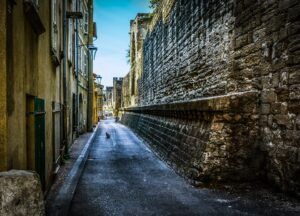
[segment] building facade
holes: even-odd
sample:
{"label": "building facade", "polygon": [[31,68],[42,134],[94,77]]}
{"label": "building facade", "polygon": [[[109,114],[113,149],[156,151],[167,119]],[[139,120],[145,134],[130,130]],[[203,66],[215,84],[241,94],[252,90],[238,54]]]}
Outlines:
{"label": "building facade", "polygon": [[[86,23],[90,24],[92,15],[88,10],[79,11],[81,4],[88,8],[92,8],[93,1],[68,1],[48,0],[42,1],[28,0],[24,1],[2,0],[0,11],[0,57],[1,61],[0,72],[1,89],[0,106],[1,115],[0,126],[0,171],[5,171],[13,169],[34,170],[39,173],[45,192],[50,186],[53,178],[59,167],[63,155],[68,153],[68,149],[72,144],[76,136],[75,132],[80,125],[84,126],[84,119],[87,112],[86,102],[87,98],[85,91],[78,90],[79,85],[87,88],[85,74],[88,70],[89,50],[86,50],[88,42],[83,37],[92,32],[91,25],[87,25],[90,31],[85,31]],[[82,101],[82,112],[77,108],[80,100]],[[81,51],[81,60],[78,59]]]}
{"label": "building facade", "polygon": [[105,96],[104,101],[104,113],[105,117],[112,116],[113,114],[113,87],[109,86],[107,86],[104,93],[104,98]]}
{"label": "building facade", "polygon": [[94,99],[93,106],[93,122],[95,126],[100,120],[104,118],[104,113],[103,109],[104,103],[104,94],[103,90],[104,86],[101,83],[101,76],[99,79],[99,76],[95,74],[94,75],[94,96],[93,101]]}
{"label": "building facade", "polygon": [[147,31],[148,26],[151,20],[151,18],[150,14],[142,13],[138,13],[135,19],[130,21],[130,61],[129,84],[129,98],[130,106],[136,106],[139,102],[139,91],[138,84],[142,74],[143,66],[143,40],[145,39]]}
{"label": "building facade", "polygon": [[130,72],[123,78],[122,93],[121,102],[121,106],[122,108],[131,106],[131,95],[129,83],[130,81]]}
{"label": "building facade", "polygon": [[113,112],[114,116],[118,116],[120,108],[121,108],[122,96],[122,90],[123,78],[119,78],[115,77],[113,79],[113,95],[112,100]]}

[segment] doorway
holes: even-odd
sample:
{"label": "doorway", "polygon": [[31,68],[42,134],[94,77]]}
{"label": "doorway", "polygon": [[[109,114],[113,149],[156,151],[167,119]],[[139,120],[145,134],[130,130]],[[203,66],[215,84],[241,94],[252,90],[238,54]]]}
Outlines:
{"label": "doorway", "polygon": [[45,190],[45,104],[44,100],[27,94],[26,99],[26,131],[27,153],[27,168],[31,170],[35,170],[39,174],[43,190]]}

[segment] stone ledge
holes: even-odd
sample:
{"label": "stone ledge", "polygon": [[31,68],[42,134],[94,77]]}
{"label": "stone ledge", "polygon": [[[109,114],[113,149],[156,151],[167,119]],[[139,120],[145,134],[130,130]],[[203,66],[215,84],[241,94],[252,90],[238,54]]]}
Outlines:
{"label": "stone ledge", "polygon": [[204,111],[209,111],[216,112],[220,111],[233,112],[253,112],[253,110],[257,104],[259,93],[258,91],[248,91],[246,92],[242,92],[212,97],[208,97],[195,100],[180,102],[171,103],[167,104],[151,105],[135,107],[130,107],[122,109],[121,111],[130,112],[134,112],[141,113],[147,111],[158,111],[162,110],[175,111],[191,110]]}
{"label": "stone ledge", "polygon": [[262,174],[261,168],[264,155],[259,149],[259,143],[260,137],[258,124],[259,110],[259,92],[255,91],[248,91],[206,98],[185,102],[126,108],[122,110],[121,122],[131,128],[149,143],[158,154],[181,174],[193,182],[210,183],[232,181],[250,181],[259,178]]}

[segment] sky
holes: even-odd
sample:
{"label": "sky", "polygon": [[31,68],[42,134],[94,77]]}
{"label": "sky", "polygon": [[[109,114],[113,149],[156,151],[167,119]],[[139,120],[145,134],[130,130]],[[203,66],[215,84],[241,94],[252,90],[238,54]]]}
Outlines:
{"label": "sky", "polygon": [[94,63],[94,73],[98,74],[102,76],[102,84],[106,86],[112,86],[113,81],[113,77],[124,77],[129,71],[130,66],[127,62],[126,53],[129,47],[130,39],[129,35],[130,27],[130,20],[135,18],[137,13],[150,12],[148,0],[94,0],[94,18],[97,24],[97,39],[94,43],[98,49]]}

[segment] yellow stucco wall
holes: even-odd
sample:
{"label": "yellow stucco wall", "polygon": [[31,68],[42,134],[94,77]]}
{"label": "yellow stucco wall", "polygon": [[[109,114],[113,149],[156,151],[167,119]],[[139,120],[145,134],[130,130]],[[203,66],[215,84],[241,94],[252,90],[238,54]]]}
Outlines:
{"label": "yellow stucco wall", "polygon": [[27,129],[26,122],[26,96],[29,95],[43,99],[45,102],[45,150],[45,175],[47,188],[50,184],[53,166],[53,130],[52,101],[61,103],[60,90],[61,81],[60,72],[62,66],[56,67],[52,63],[50,50],[51,24],[49,5],[51,0],[39,1],[39,14],[46,29],[46,32],[39,36],[35,34],[24,12],[23,4],[19,2],[14,6],[13,15],[13,66],[12,73],[9,73],[7,78],[9,91],[7,102],[8,104],[8,145],[9,153],[7,154],[8,160],[8,165],[7,169],[28,169],[27,149],[33,144],[26,141],[26,133]]}
{"label": "yellow stucco wall", "polygon": [[[13,8],[12,19],[12,30],[11,43],[7,49],[6,44],[7,33],[6,25],[6,1],[2,1],[0,11],[0,118],[0,171],[15,169],[34,169],[35,165],[34,161],[35,157],[34,122],[34,118],[28,117],[27,113],[28,109],[35,111],[33,106],[27,98],[31,99],[36,97],[45,101],[45,170],[46,188],[50,187],[54,166],[54,141],[56,140],[54,134],[54,123],[53,104],[63,104],[63,60],[57,52],[60,63],[57,67],[52,61],[52,55],[51,30],[52,26],[51,13],[51,0],[39,1],[38,12],[41,20],[46,30],[46,32],[38,36],[34,31],[28,19],[25,15],[23,1],[17,1]],[[74,66],[73,59],[68,59],[66,70],[67,85],[66,114],[67,128],[64,128],[66,133],[66,142],[69,146],[75,140],[73,113],[73,94],[77,94],[77,83],[74,71]],[[88,83],[87,80],[81,73],[79,76],[80,85],[78,90],[83,96],[81,117],[82,115],[82,132],[86,132],[87,116]],[[62,7],[63,1],[57,1],[57,28],[58,30],[57,51],[63,50],[63,28]],[[82,32],[83,44],[87,44],[87,37]],[[7,50],[12,51],[12,56],[7,58]],[[59,145],[59,152],[63,142],[61,138]],[[6,65],[12,65],[8,73]],[[59,122],[62,131],[63,127],[62,122]],[[60,131],[56,134],[61,134]]]}
{"label": "yellow stucco wall", "polygon": [[50,49],[51,49],[49,41],[51,40],[50,29],[51,29],[51,25],[50,21],[51,11],[49,10],[50,0],[45,1],[40,1],[40,12],[41,18],[46,29],[45,33],[39,36],[38,49],[38,92],[37,96],[45,100],[46,119],[45,121],[46,125],[45,129],[46,145],[46,179],[50,180],[52,172],[53,164],[53,123],[52,106],[52,102],[62,103],[62,99],[60,97],[61,93],[60,82],[60,72],[62,67],[62,63],[58,68],[54,66],[51,60]]}
{"label": "yellow stucco wall", "polygon": [[[0,84],[1,82],[0,89],[0,171],[6,170],[7,168],[7,123],[6,102],[6,49],[6,10],[1,9],[0,12]],[[0,3],[2,8],[6,8],[6,1],[4,1]]]}

